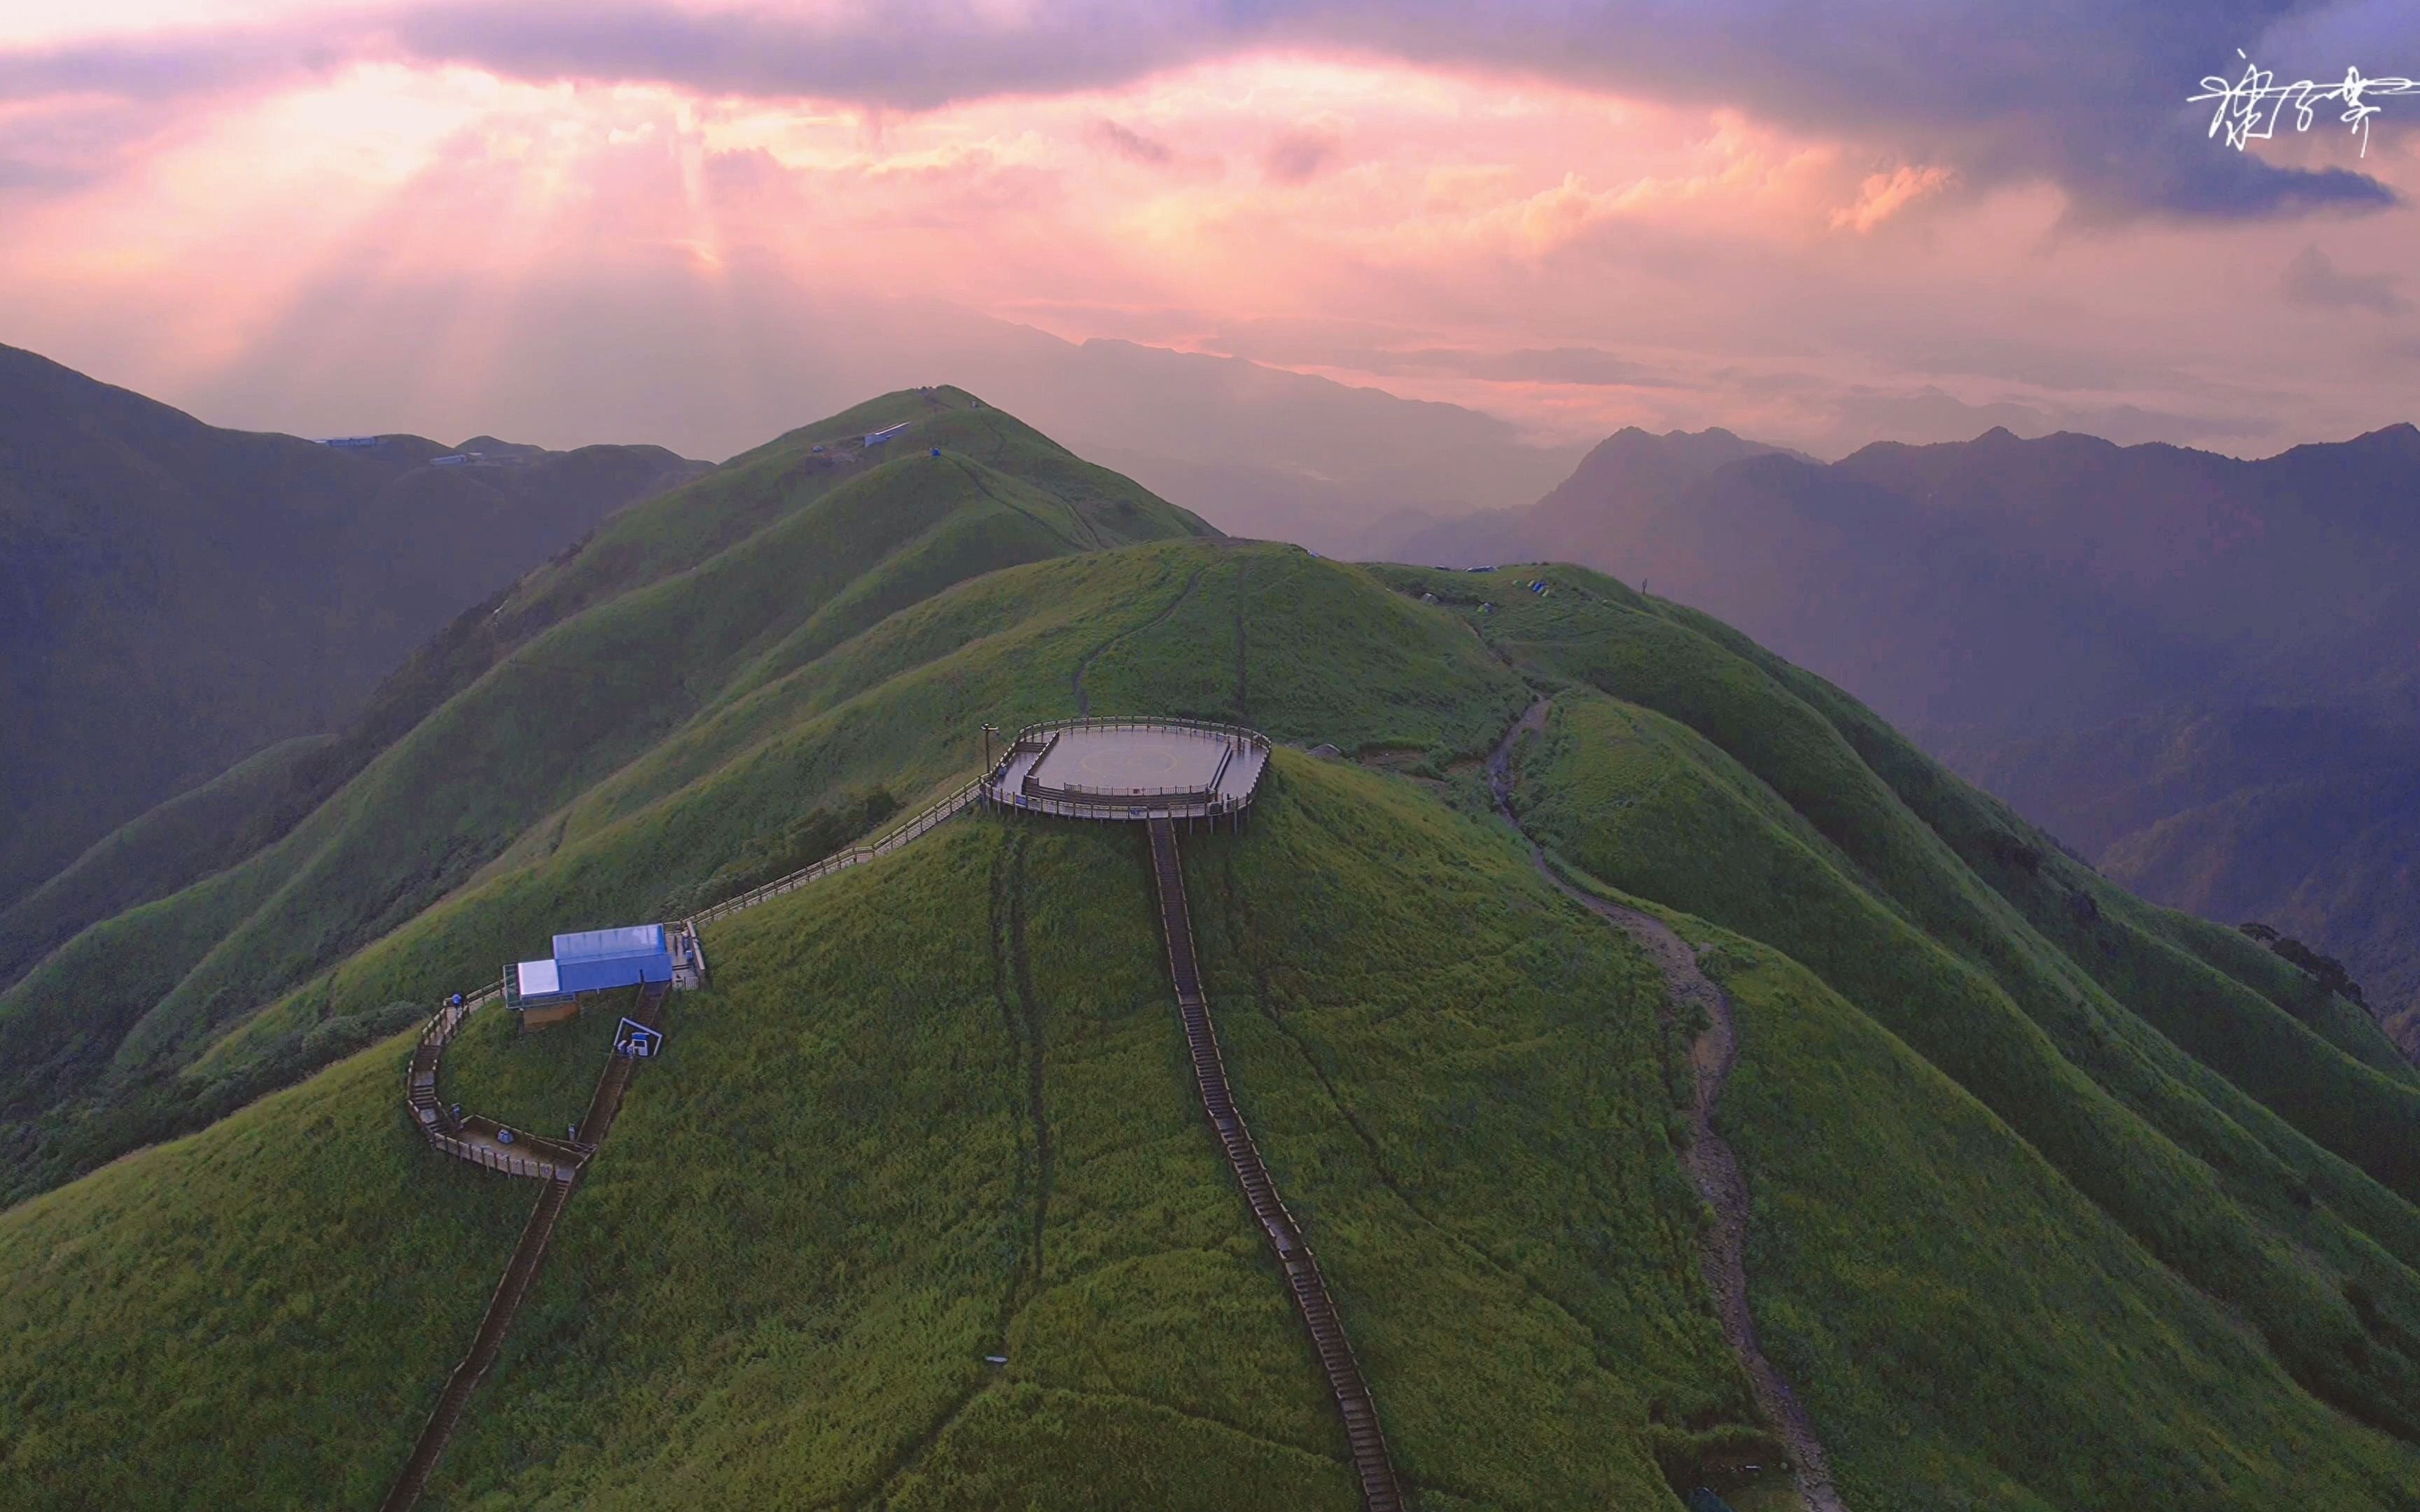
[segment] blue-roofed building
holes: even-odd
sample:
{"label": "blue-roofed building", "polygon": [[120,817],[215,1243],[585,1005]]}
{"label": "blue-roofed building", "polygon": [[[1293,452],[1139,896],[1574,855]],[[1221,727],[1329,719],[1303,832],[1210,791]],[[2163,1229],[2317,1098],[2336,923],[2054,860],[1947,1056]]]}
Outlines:
{"label": "blue-roofed building", "polygon": [[704,974],[703,949],[686,926],[654,923],[554,935],[551,958],[518,963],[505,969],[505,1004],[520,1015],[521,1027],[533,1028],[576,1016],[582,995],[652,983],[668,983],[682,990],[702,985]]}
{"label": "blue-roofed building", "polygon": [[648,982],[671,982],[673,972],[672,957],[663,924],[657,923],[556,935],[553,939],[553,957],[562,989],[574,993],[607,990]]}

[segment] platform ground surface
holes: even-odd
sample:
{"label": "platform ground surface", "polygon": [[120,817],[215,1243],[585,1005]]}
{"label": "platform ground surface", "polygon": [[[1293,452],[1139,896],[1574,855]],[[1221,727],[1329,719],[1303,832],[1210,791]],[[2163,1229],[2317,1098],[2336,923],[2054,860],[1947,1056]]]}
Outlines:
{"label": "platform ground surface", "polygon": [[1213,733],[1164,729],[1081,728],[1062,732],[1056,744],[1039,758],[1022,753],[1004,774],[1004,789],[1016,793],[1030,772],[1047,789],[1124,796],[1138,792],[1213,793],[1238,800],[1250,792],[1253,780],[1267,759],[1265,750]]}

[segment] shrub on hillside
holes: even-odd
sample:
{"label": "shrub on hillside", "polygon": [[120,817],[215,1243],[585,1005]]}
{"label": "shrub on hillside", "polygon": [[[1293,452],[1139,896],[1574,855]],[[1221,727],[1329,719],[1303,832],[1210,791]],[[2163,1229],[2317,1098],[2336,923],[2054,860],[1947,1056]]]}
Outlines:
{"label": "shrub on hillside", "polygon": [[2257,921],[2246,921],[2239,926],[2240,932],[2268,946],[2273,952],[2314,977],[2322,987],[2361,1007],[2367,1008],[2364,991],[2340,960],[2320,953],[2298,939]]}
{"label": "shrub on hillside", "polygon": [[406,1001],[397,1001],[357,1013],[330,1019],[304,1031],[299,1038],[300,1059],[311,1068],[346,1057],[412,1026],[430,1013],[427,1006]]}

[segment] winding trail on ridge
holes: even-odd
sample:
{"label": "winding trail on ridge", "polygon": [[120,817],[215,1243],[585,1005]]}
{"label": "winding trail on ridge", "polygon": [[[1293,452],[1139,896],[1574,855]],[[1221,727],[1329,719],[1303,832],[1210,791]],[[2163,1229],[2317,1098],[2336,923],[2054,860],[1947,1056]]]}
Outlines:
{"label": "winding trail on ridge", "polygon": [[1084,654],[1077,663],[1070,677],[1078,717],[1089,717],[1089,696],[1084,687],[1084,675],[1096,658],[1128,638],[1158,625],[1175,612],[1190,594],[1206,568],[1206,564],[1195,568],[1173,597],[1155,614],[1110,636]]}
{"label": "winding trail on ridge", "polygon": [[1692,948],[1661,919],[1583,892],[1549,867],[1542,848],[1522,829],[1512,807],[1511,754],[1522,734],[1542,733],[1550,700],[1540,697],[1514,723],[1488,758],[1487,778],[1497,810],[1528,845],[1534,864],[1558,889],[1624,933],[1647,952],[1663,976],[1670,1007],[1693,1003],[1704,1010],[1710,1027],[1690,1045],[1695,1085],[1691,1141],[1683,1162],[1716,1220],[1699,1253],[1705,1279],[1715,1294],[1725,1336],[1746,1371],[1758,1408],[1789,1450],[1793,1485],[1808,1512],[1846,1512],[1808,1412],[1779,1371],[1761,1350],[1749,1307],[1744,1257],[1750,1200],[1735,1152],[1713,1128],[1714,1109],[1737,1058],[1738,1038],[1730,998],[1701,971]]}

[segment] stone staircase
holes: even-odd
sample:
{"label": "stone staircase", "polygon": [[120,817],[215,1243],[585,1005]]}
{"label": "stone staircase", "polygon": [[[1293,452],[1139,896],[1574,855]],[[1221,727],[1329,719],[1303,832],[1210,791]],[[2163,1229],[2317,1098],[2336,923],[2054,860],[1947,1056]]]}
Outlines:
{"label": "stone staircase", "polygon": [[[516,1313],[544,1262],[557,1220],[585,1166],[566,1166],[545,1183],[470,1348],[450,1376],[410,1457],[380,1506],[380,1512],[405,1512],[416,1503],[483,1375],[492,1366]],[[577,1137],[580,1144],[593,1150],[603,1143],[618,1113],[636,1061],[619,1055],[612,1057],[600,1075]],[[652,1028],[659,1026],[670,983],[646,983],[631,1017]],[[419,1106],[417,1077],[412,1084],[414,1107]],[[433,1082],[428,1104],[434,1110]]]}
{"label": "stone staircase", "polygon": [[1148,824],[1156,887],[1172,980],[1202,1106],[1255,1218],[1267,1236],[1310,1334],[1342,1417],[1368,1512],[1401,1512],[1405,1504],[1388,1452],[1374,1405],[1316,1262],[1278,1194],[1262,1157],[1237,1112],[1201,988],[1176,837],[1171,822],[1156,817]]}

